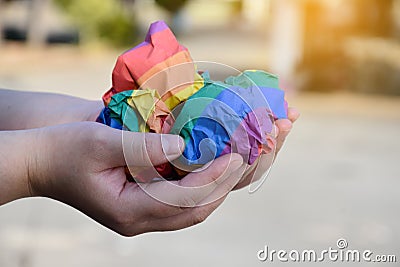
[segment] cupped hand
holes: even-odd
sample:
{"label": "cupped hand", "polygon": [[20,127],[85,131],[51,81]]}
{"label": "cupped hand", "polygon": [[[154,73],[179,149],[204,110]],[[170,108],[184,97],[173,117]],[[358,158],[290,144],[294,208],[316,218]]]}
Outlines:
{"label": "cupped hand", "polygon": [[[217,159],[204,170],[189,174],[181,180],[172,182],[161,181],[144,184],[127,182],[124,166],[146,168],[166,162],[180,156],[183,148],[183,141],[179,136],[123,132],[94,122],[80,122],[37,129],[33,146],[34,155],[29,159],[29,184],[32,195],[53,198],[74,207],[105,226],[125,236],[132,236],[147,232],[175,230],[191,226],[203,221],[221,204],[226,196],[238,182],[243,171],[243,160],[239,155],[231,154]],[[127,163],[123,153],[131,148],[135,157]]]}
{"label": "cupped hand", "polygon": [[[240,181],[234,189],[240,189],[260,179],[267,172],[278,153],[282,148],[296,120],[299,118],[300,114],[295,108],[288,108],[288,119],[280,119],[275,122],[276,130],[276,139],[275,154],[273,158],[271,155],[262,155],[257,165],[250,166],[245,164],[247,169]],[[60,109],[63,114],[72,114],[70,119],[57,121],[57,119],[51,120],[46,120],[52,122],[46,125],[53,125],[70,121],[70,122],[79,121],[95,121],[99,114],[103,105],[101,101],[94,101],[80,100],[78,104],[76,99],[73,106],[68,101],[64,101],[65,105]],[[55,118],[62,118],[62,116],[55,116]],[[171,158],[169,158],[170,162]]]}

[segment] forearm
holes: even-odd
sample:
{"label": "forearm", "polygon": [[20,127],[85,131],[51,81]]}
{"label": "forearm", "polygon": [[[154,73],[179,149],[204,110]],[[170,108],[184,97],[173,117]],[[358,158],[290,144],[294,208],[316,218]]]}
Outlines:
{"label": "forearm", "polygon": [[0,157],[0,205],[10,202],[17,199],[30,196],[29,181],[29,169],[35,154],[34,148],[35,140],[35,130],[29,130],[27,131],[0,131],[0,138],[1,142]]}
{"label": "forearm", "polygon": [[74,122],[95,120],[97,115],[101,112],[102,104],[100,101],[91,101],[75,97],[57,94],[47,93],[23,92],[0,89],[0,130],[13,130],[28,129],[67,123]]}

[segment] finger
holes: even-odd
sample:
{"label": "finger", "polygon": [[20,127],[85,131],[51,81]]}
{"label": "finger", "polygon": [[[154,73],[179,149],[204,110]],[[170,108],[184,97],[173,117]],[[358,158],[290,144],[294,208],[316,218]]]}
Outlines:
{"label": "finger", "polygon": [[178,158],[184,150],[184,142],[182,138],[177,135],[146,133],[140,133],[114,130],[110,128],[109,132],[104,140],[106,140],[106,150],[109,156],[109,162],[117,166],[124,166],[145,167],[156,166]]}
{"label": "finger", "polygon": [[235,171],[242,165],[243,161],[241,156],[236,154],[229,154],[216,159],[204,171],[190,173],[180,181],[172,182],[159,182],[141,185],[143,190],[151,197],[157,200],[162,204],[163,203],[171,206],[170,208],[164,207],[164,209],[154,208],[155,211],[159,211],[159,216],[169,216],[177,213],[182,212],[182,207],[195,207],[221,184]]}
{"label": "finger", "polygon": [[[251,166],[247,165],[247,168],[243,176],[244,178],[235,186],[233,190],[237,190],[259,181],[262,177],[264,179],[267,177],[264,175],[268,174],[269,171],[272,165],[275,158],[272,154],[262,154]],[[260,181],[261,184],[264,181]],[[258,185],[255,186],[258,187]]]}
{"label": "finger", "polygon": [[179,185],[185,187],[200,187],[204,186],[211,185],[215,186],[222,183],[225,180],[222,178],[227,178],[232,172],[237,170],[243,163],[243,159],[241,155],[234,153],[224,155],[216,159],[209,165],[205,169],[200,172],[196,171],[189,174],[181,180],[179,181]]}
{"label": "finger", "polygon": [[152,222],[149,231],[168,231],[177,230],[189,227],[195,225],[204,221],[217,207],[221,205],[226,198],[229,193],[235,186],[240,179],[246,167],[243,163],[237,170],[232,172],[227,179],[220,184],[213,192],[199,203],[199,206],[192,208],[187,208],[182,212],[176,215],[169,217],[156,220]]}
{"label": "finger", "polygon": [[223,202],[226,198],[226,194],[225,196],[209,204],[193,208],[186,209],[185,212],[172,216],[151,221],[146,227],[146,229],[142,232],[159,231],[173,231],[182,229],[190,227],[200,223],[207,219]]}
{"label": "finger", "polygon": [[234,189],[241,180],[246,170],[248,165],[244,163],[239,167],[239,168],[230,174],[228,178],[219,185],[212,193],[202,200],[199,204],[199,206],[206,205],[225,197],[229,193]]}
{"label": "finger", "polygon": [[298,119],[300,115],[299,111],[295,108],[289,108],[288,111],[288,119],[293,123]]}
{"label": "finger", "polygon": [[276,153],[278,153],[282,147],[285,140],[287,136],[292,128],[292,122],[288,119],[281,119],[276,121],[276,126],[278,127],[279,131],[277,138]]}
{"label": "finger", "polygon": [[[165,181],[147,184],[127,184],[120,196],[122,200],[122,206],[129,208],[136,203],[141,203],[135,209],[136,213],[153,218],[164,218],[176,215],[184,212],[186,207],[195,207],[199,202],[205,198],[214,190],[218,187],[218,182],[224,174],[228,176],[241,166],[242,160],[239,155],[233,155],[233,160],[228,161],[231,157],[227,155],[217,159],[205,170],[201,172],[189,174],[184,178],[185,182],[185,186],[193,186],[191,187],[182,187],[179,181],[169,182]],[[195,187],[196,185],[209,183],[208,186]],[[128,209],[127,214],[131,213]]]}
{"label": "finger", "polygon": [[252,165],[248,165],[247,163],[246,169],[241,179],[233,189],[233,190],[237,190],[241,189],[245,187],[251,183],[260,158],[258,158]]}

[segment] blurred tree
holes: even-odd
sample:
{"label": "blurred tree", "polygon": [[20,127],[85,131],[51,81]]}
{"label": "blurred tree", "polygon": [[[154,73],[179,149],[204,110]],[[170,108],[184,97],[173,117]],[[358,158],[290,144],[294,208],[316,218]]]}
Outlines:
{"label": "blurred tree", "polygon": [[170,17],[168,23],[176,35],[178,35],[183,32],[185,31],[186,25],[185,26],[186,20],[186,16],[185,18],[183,9],[186,4],[189,0],[155,0],[156,4],[163,8],[164,9],[169,13]]}
{"label": "blurred tree", "polygon": [[156,3],[160,6],[165,9],[172,14],[175,14],[181,10],[185,5],[188,1],[189,0],[155,0]]}
{"label": "blurred tree", "polygon": [[83,40],[94,40],[99,39],[104,40],[115,46],[122,46],[129,45],[135,41],[137,32],[136,25],[134,18],[124,10],[122,3],[117,0],[104,0],[100,1],[96,0],[54,0],[62,9],[66,11],[73,21],[79,28],[82,34]]}

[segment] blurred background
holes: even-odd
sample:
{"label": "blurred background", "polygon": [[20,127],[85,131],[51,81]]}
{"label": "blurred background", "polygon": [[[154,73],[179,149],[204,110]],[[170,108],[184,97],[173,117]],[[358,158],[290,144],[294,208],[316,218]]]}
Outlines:
{"label": "blurred background", "polygon": [[[84,0],[0,0],[0,88],[20,90],[57,92],[97,100],[111,85],[111,72],[118,55],[143,40],[150,22],[162,19],[168,22],[182,43],[188,48],[195,60],[208,60],[226,64],[240,70],[263,69],[278,74],[290,104],[297,107],[302,114],[263,187],[253,195],[245,189],[230,195],[225,203],[204,223],[193,228],[171,233],[152,233],[133,238],[122,238],[65,205],[46,199],[23,200],[0,207],[0,267],[29,266],[157,266],[256,266],[268,264],[257,261],[257,252],[266,245],[275,250],[327,249],[335,246],[337,238],[346,238],[351,249],[371,250],[376,254],[395,254],[400,258],[399,202],[400,170],[398,166],[400,148],[400,0]],[[226,75],[221,68],[219,77]],[[399,266],[387,263],[382,266]],[[369,266],[381,266],[370,262]]]}

